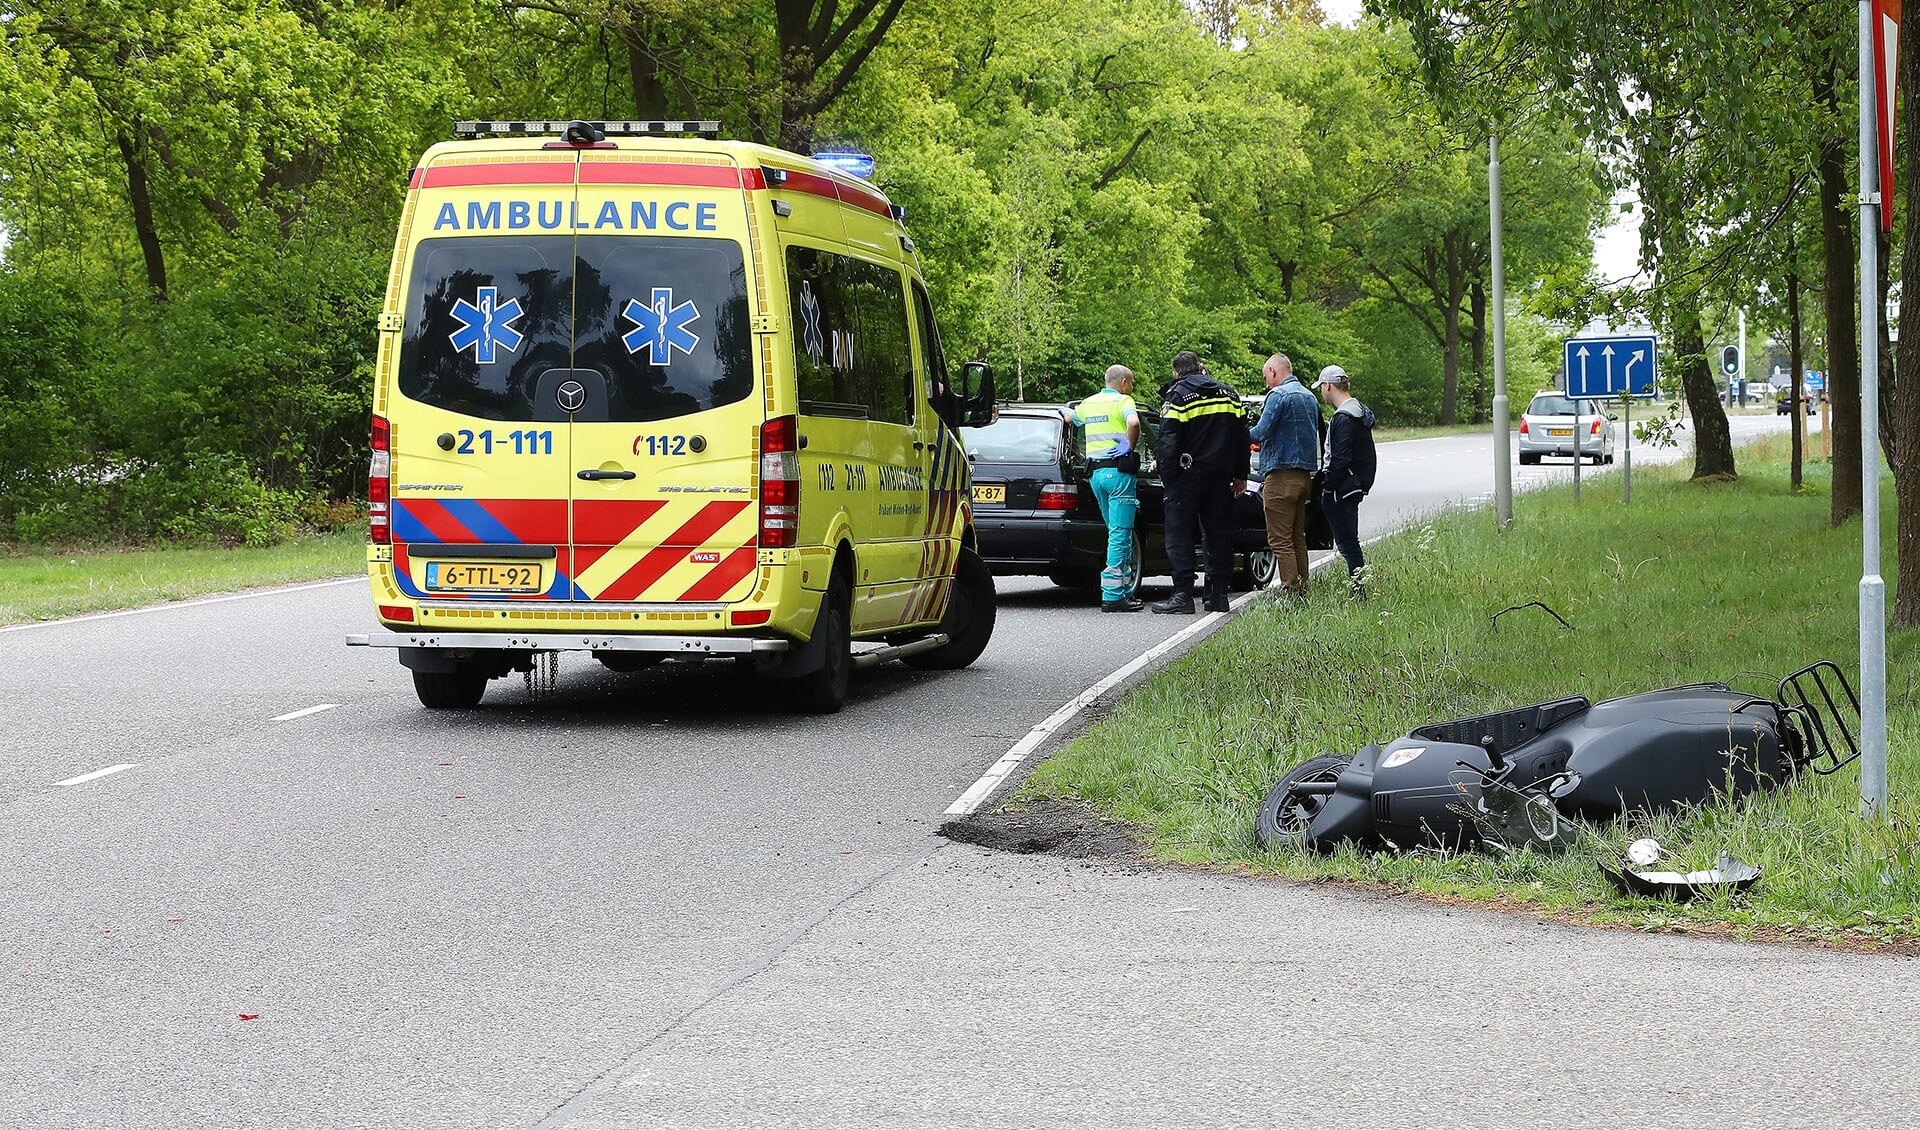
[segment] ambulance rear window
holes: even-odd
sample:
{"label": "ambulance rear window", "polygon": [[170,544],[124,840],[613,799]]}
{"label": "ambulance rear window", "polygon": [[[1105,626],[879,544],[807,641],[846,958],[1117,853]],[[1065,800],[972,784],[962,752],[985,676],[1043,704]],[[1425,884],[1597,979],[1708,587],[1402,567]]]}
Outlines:
{"label": "ambulance rear window", "polygon": [[485,420],[526,421],[556,418],[554,407],[535,397],[542,374],[554,369],[595,370],[605,379],[605,415],[593,420],[640,422],[675,418],[744,399],[754,391],[744,259],[739,245],[728,240],[684,237],[589,236],[487,237],[422,240],[415,255],[398,372],[399,390],[408,398]]}

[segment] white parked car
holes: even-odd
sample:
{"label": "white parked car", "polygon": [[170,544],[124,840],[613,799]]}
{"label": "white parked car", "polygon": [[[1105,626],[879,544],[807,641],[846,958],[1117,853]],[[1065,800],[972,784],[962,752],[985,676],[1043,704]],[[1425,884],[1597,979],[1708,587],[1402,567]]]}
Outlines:
{"label": "white parked car", "polygon": [[1539,464],[1544,456],[1575,458],[1576,432],[1579,446],[1578,455],[1598,463],[1614,463],[1615,438],[1614,415],[1597,412],[1591,402],[1574,400],[1558,392],[1545,391],[1535,395],[1522,415],[1519,426],[1519,460],[1522,465]]}

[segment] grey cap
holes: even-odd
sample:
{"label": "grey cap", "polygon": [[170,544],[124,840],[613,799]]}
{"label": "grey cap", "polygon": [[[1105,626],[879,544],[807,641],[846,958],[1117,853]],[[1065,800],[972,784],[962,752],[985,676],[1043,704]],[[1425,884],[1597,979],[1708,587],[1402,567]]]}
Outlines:
{"label": "grey cap", "polygon": [[1316,384],[1321,385],[1328,384],[1342,386],[1347,385],[1348,379],[1346,371],[1340,366],[1336,364],[1326,366],[1320,371]]}

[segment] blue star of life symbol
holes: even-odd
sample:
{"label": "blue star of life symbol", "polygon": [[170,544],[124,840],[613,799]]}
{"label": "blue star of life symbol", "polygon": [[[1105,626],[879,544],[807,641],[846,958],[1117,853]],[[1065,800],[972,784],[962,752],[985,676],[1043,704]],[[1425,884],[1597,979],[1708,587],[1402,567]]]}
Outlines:
{"label": "blue star of life symbol", "polygon": [[813,364],[818,367],[824,350],[824,340],[820,324],[820,308],[818,300],[812,291],[810,281],[803,281],[801,295],[801,311],[803,318],[803,345]]}
{"label": "blue star of life symbol", "polygon": [[464,324],[448,337],[457,352],[474,347],[476,361],[484,365],[496,360],[495,346],[514,353],[523,340],[523,335],[511,327],[511,323],[522,316],[523,312],[517,297],[501,305],[498,301],[498,287],[485,286],[477,288],[477,305],[461,298],[455,304],[451,313]]}
{"label": "blue star of life symbol", "polygon": [[635,323],[637,327],[623,336],[622,341],[631,353],[647,350],[649,363],[660,365],[670,365],[674,348],[690,354],[698,345],[699,337],[685,328],[701,315],[691,299],[674,305],[671,287],[652,288],[650,304],[643,304],[637,299],[629,299],[622,316]]}

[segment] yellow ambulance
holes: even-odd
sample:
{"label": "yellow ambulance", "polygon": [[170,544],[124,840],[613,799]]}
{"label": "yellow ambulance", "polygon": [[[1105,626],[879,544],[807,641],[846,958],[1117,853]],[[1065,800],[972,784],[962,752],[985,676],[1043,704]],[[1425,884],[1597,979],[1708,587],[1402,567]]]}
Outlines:
{"label": "yellow ambulance", "polygon": [[838,711],[851,669],[896,658],[925,668],[963,668],[986,648],[996,616],[992,577],[975,550],[969,466],[956,429],[987,422],[993,408],[992,372],[976,361],[948,371],[913,243],[869,171],[718,136],[717,122],[461,122],[455,140],[431,146],[411,175],[380,323],[373,404],[368,563],[375,614],[387,631],[347,637],[350,644],[396,649],[427,708],[474,707],[490,679],[521,671],[550,677],[557,652],[584,651],[618,672],[669,659],[734,658],[781,685],[801,710]]}

